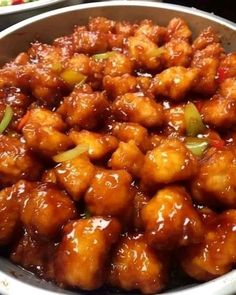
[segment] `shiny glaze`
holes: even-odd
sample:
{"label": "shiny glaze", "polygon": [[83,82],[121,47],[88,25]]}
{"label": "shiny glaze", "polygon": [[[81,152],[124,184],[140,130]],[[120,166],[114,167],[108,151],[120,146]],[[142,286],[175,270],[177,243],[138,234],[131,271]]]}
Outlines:
{"label": "shiny glaze", "polygon": [[129,235],[120,239],[120,241],[114,250],[113,257],[108,278],[108,282],[113,286],[119,287],[127,291],[136,290],[141,290],[145,294],[156,293],[161,289],[166,280],[166,266],[164,261],[165,259],[161,253],[156,253],[146,242],[142,234],[135,235]]}
{"label": "shiny glaze", "polygon": [[191,202],[190,196],[187,193],[183,187],[169,186],[162,189],[144,206],[141,212],[141,216],[144,224],[145,233],[148,243],[154,247],[161,249],[171,249],[190,244],[200,242],[203,237],[204,229],[200,217],[195,210]]}
{"label": "shiny glaze", "polygon": [[200,203],[216,207],[222,206],[232,208],[236,208],[236,194],[235,181],[236,161],[235,157],[236,149],[234,145],[230,147],[224,147],[220,149],[213,149],[208,152],[203,159],[200,165],[198,173],[194,179],[192,183],[192,196]]}
{"label": "shiny glaze", "polygon": [[144,164],[142,171],[142,182],[146,185],[151,184],[166,183],[170,183],[176,181],[182,180],[186,180],[192,177],[196,174],[198,165],[196,159],[180,140],[176,139],[167,139],[158,146],[146,154]]}
{"label": "shiny glaze", "polygon": [[48,157],[52,156],[67,149],[73,145],[72,140],[66,135],[62,132],[65,128],[65,124],[61,119],[60,115],[48,110],[41,108],[36,108],[28,112],[27,116],[27,120],[24,125],[22,131],[25,139],[28,146],[36,152],[38,152]]}
{"label": "shiny glaze", "polygon": [[100,287],[103,283],[105,278],[104,268],[104,264],[109,253],[109,250],[112,244],[117,240],[120,230],[120,225],[115,219],[98,217],[94,217],[89,219],[75,221],[68,224],[64,230],[65,234],[56,254],[55,263],[56,280],[63,285],[68,285],[82,288],[86,290],[89,290]]}
{"label": "shiny glaze", "polygon": [[[235,135],[236,111],[236,53],[224,53],[218,34],[210,27],[203,29],[197,37],[192,40],[192,32],[185,20],[175,17],[164,28],[148,19],[135,23],[111,20],[103,17],[90,18],[87,25],[75,26],[71,33],[46,44],[37,41],[30,44],[29,48],[0,69],[0,122],[3,118],[7,104],[14,112],[10,123],[0,136],[0,250],[13,262],[29,270],[44,279],[52,281],[62,287],[86,290],[93,290],[105,286],[151,294],[163,291],[179,278],[176,269],[183,269],[184,275],[200,281],[206,281],[230,271],[235,264],[235,214],[236,202],[235,187],[236,139]],[[185,119],[185,107],[188,102],[194,103],[206,128],[195,136],[208,144],[205,151],[195,157],[187,143],[188,139],[188,123]],[[79,150],[80,145],[88,147],[81,155],[73,153]],[[68,150],[66,162],[58,154]]]}
{"label": "shiny glaze", "polygon": [[64,193],[58,190],[57,189],[54,184],[50,183],[43,184],[38,185],[29,192],[29,196],[25,199],[23,207],[21,213],[21,220],[29,233],[33,236],[35,235],[44,238],[51,238],[57,235],[62,226],[67,221],[76,217],[76,210],[73,201]]}
{"label": "shiny glaze", "polygon": [[11,190],[10,188],[6,188],[0,192],[0,244],[1,246],[6,245],[12,240],[18,228],[19,218],[19,205],[16,199],[15,200],[11,194]]}
{"label": "shiny glaze", "polygon": [[14,247],[11,251],[10,257],[13,262],[18,264],[27,269],[34,272],[39,276],[47,280],[54,279],[54,267],[53,262],[55,251],[58,245],[52,241],[47,241],[39,239],[40,238],[35,239],[25,231],[22,237]]}
{"label": "shiny glaze", "polygon": [[86,157],[81,156],[81,157],[76,158],[69,161],[66,161],[57,165],[54,169],[56,180],[72,197],[76,202],[81,198],[88,188],[93,177],[95,173],[95,168]]}
{"label": "shiny glaze", "polygon": [[208,280],[219,276],[231,270],[236,260],[235,250],[236,230],[236,210],[229,210],[216,217],[210,222],[208,222],[204,240],[200,245],[193,245],[186,248],[181,258],[181,263],[185,271],[191,276],[201,281]]}
{"label": "shiny glaze", "polygon": [[74,89],[72,93],[64,100],[63,104],[59,107],[58,111],[69,125],[71,126],[75,125],[81,128],[89,129],[95,129],[96,125],[103,121],[103,120],[106,115],[109,104],[104,93],[100,92],[92,92],[92,90],[88,91],[86,89],[78,87]]}
{"label": "shiny glaze", "polygon": [[18,139],[10,137],[4,135],[0,135],[0,165],[1,181],[1,185],[10,185],[21,179],[36,180],[39,176],[42,168],[41,165],[33,154],[28,150],[26,145]]}
{"label": "shiny glaze", "polygon": [[86,205],[88,209],[93,215],[114,216],[121,216],[129,207],[132,201],[133,197],[133,193],[131,185],[132,178],[130,174],[123,170],[99,170],[96,174],[92,181],[90,186],[87,191],[85,195],[85,199]]}
{"label": "shiny glaze", "polygon": [[128,121],[138,123],[146,127],[155,127],[161,125],[163,121],[163,110],[161,105],[157,103],[153,100],[145,96],[141,93],[137,93],[131,94],[128,93],[120,97],[119,97],[113,102],[112,109],[116,118],[119,120],[126,122]]}
{"label": "shiny glaze", "polygon": [[108,164],[112,169],[122,169],[126,170],[132,175],[135,177],[140,177],[140,172],[142,169],[144,162],[144,155],[136,145],[134,141],[129,141],[128,143],[120,142],[120,143],[117,149],[113,154]]}
{"label": "shiny glaze", "polygon": [[77,145],[81,144],[86,146],[87,148],[87,154],[91,160],[99,160],[103,159],[106,155],[111,153],[112,152],[117,148],[118,144],[116,137],[109,135],[102,135],[98,133],[86,131],[87,130],[84,130],[80,132],[72,131],[69,133],[69,137],[73,140],[73,142]]}

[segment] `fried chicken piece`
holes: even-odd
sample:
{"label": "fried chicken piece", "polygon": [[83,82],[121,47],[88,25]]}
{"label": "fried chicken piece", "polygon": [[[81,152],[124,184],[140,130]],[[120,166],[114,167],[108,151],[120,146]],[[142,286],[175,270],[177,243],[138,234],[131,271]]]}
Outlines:
{"label": "fried chicken piece", "polygon": [[57,182],[66,190],[75,201],[79,201],[88,188],[95,173],[95,167],[90,163],[89,159],[85,156],[82,155],[78,157],[61,163],[57,165],[54,169],[55,174]]}
{"label": "fried chicken piece", "polygon": [[118,140],[114,136],[107,134],[103,134],[92,132],[85,130],[79,131],[81,132],[71,131],[69,134],[69,136],[76,145],[83,145],[88,148],[86,153],[91,160],[97,160],[102,159],[109,154],[110,154],[117,148],[118,144]]}
{"label": "fried chicken piece", "polygon": [[42,168],[41,164],[39,162],[32,153],[23,142],[19,139],[2,135],[0,135],[0,184],[3,185],[10,185],[16,182],[21,179],[31,180],[35,180],[39,178]]}
{"label": "fried chicken piece", "polygon": [[141,215],[145,229],[145,234],[148,244],[158,249],[173,249],[179,247],[188,245],[192,243],[198,243],[202,238],[204,230],[201,219],[197,212],[194,208],[190,197],[184,188],[180,186],[170,186],[159,190],[153,198],[142,208]]}
{"label": "fried chicken piece", "polygon": [[114,153],[113,153],[111,158],[109,161],[108,165],[113,169],[122,169],[126,170],[132,175],[135,177],[140,177],[142,168],[144,163],[144,155],[137,146],[134,141],[129,141],[128,143],[122,142],[120,142],[118,147]]}
{"label": "fried chicken piece", "polygon": [[145,152],[148,148],[149,145],[148,140],[149,142],[148,132],[146,128],[137,123],[121,123],[117,122],[112,125],[112,134],[117,137],[120,141],[127,142],[131,141],[132,139],[135,143],[141,150]]}
{"label": "fried chicken piece", "polygon": [[81,128],[88,129],[94,129],[103,121],[105,116],[106,116],[109,105],[109,102],[108,102],[104,92],[92,92],[92,88],[84,86],[84,87],[77,86],[68,97],[66,97],[61,105],[58,109],[58,113],[62,115],[66,122],[70,126],[77,126]]}
{"label": "fried chicken piece", "polygon": [[38,235],[45,239],[50,239],[55,237],[59,232],[62,226],[68,222],[68,220],[72,219],[76,217],[76,209],[74,204],[67,194],[57,189],[56,184],[48,183],[40,183],[39,185],[31,190],[28,197],[27,202],[24,203],[21,214],[21,220],[29,233],[33,236]]}
{"label": "fried chicken piece", "polygon": [[199,73],[198,69],[187,68],[180,66],[175,66],[177,67],[172,67],[165,70],[158,74],[154,77],[153,82],[149,90],[156,96],[166,97],[174,101],[179,101],[185,98],[186,96],[191,90],[196,83],[198,78],[198,73]]}
{"label": "fried chicken piece", "polygon": [[161,104],[157,103],[152,99],[146,96],[141,93],[127,93],[122,96],[117,98],[113,103],[112,108],[113,113],[117,119],[126,122],[138,123],[146,127],[154,127],[162,125],[163,121],[163,109]]}
{"label": "fried chicken piece", "polygon": [[63,239],[59,245],[54,264],[57,283],[65,287],[76,287],[85,290],[93,290],[101,287],[105,280],[105,267],[112,244],[117,241],[120,231],[120,224],[113,218],[93,217],[88,219],[74,221],[65,226]]}
{"label": "fried chicken piece", "polygon": [[184,249],[180,259],[182,267],[187,274],[193,278],[200,281],[207,281],[220,276],[230,271],[233,267],[236,261],[235,249],[236,237],[235,233],[236,219],[236,210],[229,210],[224,212],[217,217],[207,223],[207,227],[204,239],[202,243],[195,245],[191,245]]}
{"label": "fried chicken piece", "polygon": [[143,235],[141,234],[137,234],[135,235],[129,235],[121,238],[113,252],[110,270],[108,278],[108,282],[111,286],[121,288],[128,291],[138,290],[145,294],[153,294],[162,290],[165,286],[167,281],[166,266],[163,258],[163,254],[156,252],[147,244]]}
{"label": "fried chicken piece", "polygon": [[68,149],[69,147],[73,146],[72,140],[66,135],[63,132],[66,126],[62,119],[60,115],[56,113],[43,108],[34,108],[27,113],[27,117],[22,132],[26,141],[27,146],[35,151],[40,153],[46,156],[50,157]]}
{"label": "fried chicken piece", "polygon": [[164,184],[171,183],[177,181],[191,179],[197,172],[198,165],[196,159],[193,155],[185,146],[180,140],[176,139],[165,139],[159,146],[148,152],[145,157],[144,165],[142,171],[142,181],[145,185],[154,184]]}
{"label": "fried chicken piece", "polygon": [[132,178],[130,174],[124,170],[111,170],[99,169],[92,180],[90,185],[85,195],[85,202],[89,212],[93,215],[110,216],[116,216],[121,217],[126,210],[128,210],[132,202],[134,194],[131,186]]}
{"label": "fried chicken piece", "polygon": [[225,147],[217,149],[213,148],[208,151],[201,162],[199,169],[196,176],[192,182],[192,196],[195,200],[201,204],[205,205],[216,206],[222,206],[230,208],[236,208],[236,188],[235,184],[236,170],[236,151],[234,146],[230,147]]}

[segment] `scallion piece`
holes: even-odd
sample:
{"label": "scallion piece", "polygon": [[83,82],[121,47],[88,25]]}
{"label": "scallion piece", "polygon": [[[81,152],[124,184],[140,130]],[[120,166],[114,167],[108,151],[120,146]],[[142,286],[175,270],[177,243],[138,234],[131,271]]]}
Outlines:
{"label": "scallion piece", "polygon": [[87,77],[81,73],[71,69],[65,69],[60,75],[63,80],[69,85],[72,87],[78,84],[84,83]]}
{"label": "scallion piece", "polygon": [[209,144],[207,139],[198,138],[194,138],[188,137],[190,138],[186,138],[185,143],[186,147],[196,156],[202,156],[202,155],[207,148]]}
{"label": "scallion piece", "polygon": [[89,146],[80,144],[81,145],[78,145],[74,148],[64,152],[58,154],[53,157],[53,160],[58,163],[63,162],[74,159],[75,158],[84,153],[88,150],[88,147]]}
{"label": "scallion piece", "polygon": [[115,53],[111,51],[112,52],[107,52],[93,55],[92,58],[96,60],[103,60],[107,59],[113,55]]}
{"label": "scallion piece", "polygon": [[0,134],[2,134],[8,126],[12,119],[13,115],[13,111],[11,107],[10,106],[6,106],[6,108],[2,119],[0,123]]}
{"label": "scallion piece", "polygon": [[195,137],[197,135],[204,131],[206,127],[205,126],[203,123],[199,112],[195,105],[193,103],[189,102],[185,107],[184,115],[185,121],[186,130],[187,136]]}
{"label": "scallion piece", "polygon": [[86,219],[91,217],[91,213],[87,210],[89,209],[85,209],[84,214]]}

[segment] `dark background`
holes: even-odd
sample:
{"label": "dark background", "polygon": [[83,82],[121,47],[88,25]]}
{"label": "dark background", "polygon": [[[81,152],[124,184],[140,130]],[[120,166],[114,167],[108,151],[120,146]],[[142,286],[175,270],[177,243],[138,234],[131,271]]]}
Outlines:
{"label": "dark background", "polygon": [[192,7],[194,7],[208,12],[212,12],[217,15],[228,19],[234,22],[236,22],[236,0],[223,0],[219,1],[213,0],[166,0],[162,2],[169,3],[171,3],[181,5]]}

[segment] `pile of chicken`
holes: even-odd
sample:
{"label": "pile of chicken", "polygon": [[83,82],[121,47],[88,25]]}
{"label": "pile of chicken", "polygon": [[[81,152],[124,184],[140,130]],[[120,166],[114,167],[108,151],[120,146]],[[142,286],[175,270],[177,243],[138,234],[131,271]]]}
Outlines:
{"label": "pile of chicken", "polygon": [[166,27],[159,26],[147,19],[137,23],[110,20],[102,17],[89,19],[88,26],[77,26],[71,35],[58,38],[50,45],[37,42],[0,69],[0,232],[0,247],[6,249],[11,261],[62,287],[94,290],[104,285],[125,290],[138,290],[145,294],[155,293],[167,288],[172,267],[176,265],[190,277],[200,281],[206,281],[229,272],[236,262],[236,135],[234,131],[236,124],[236,53],[225,53],[217,34],[211,27],[205,28],[193,42],[190,29],[183,19],[173,18]]}

